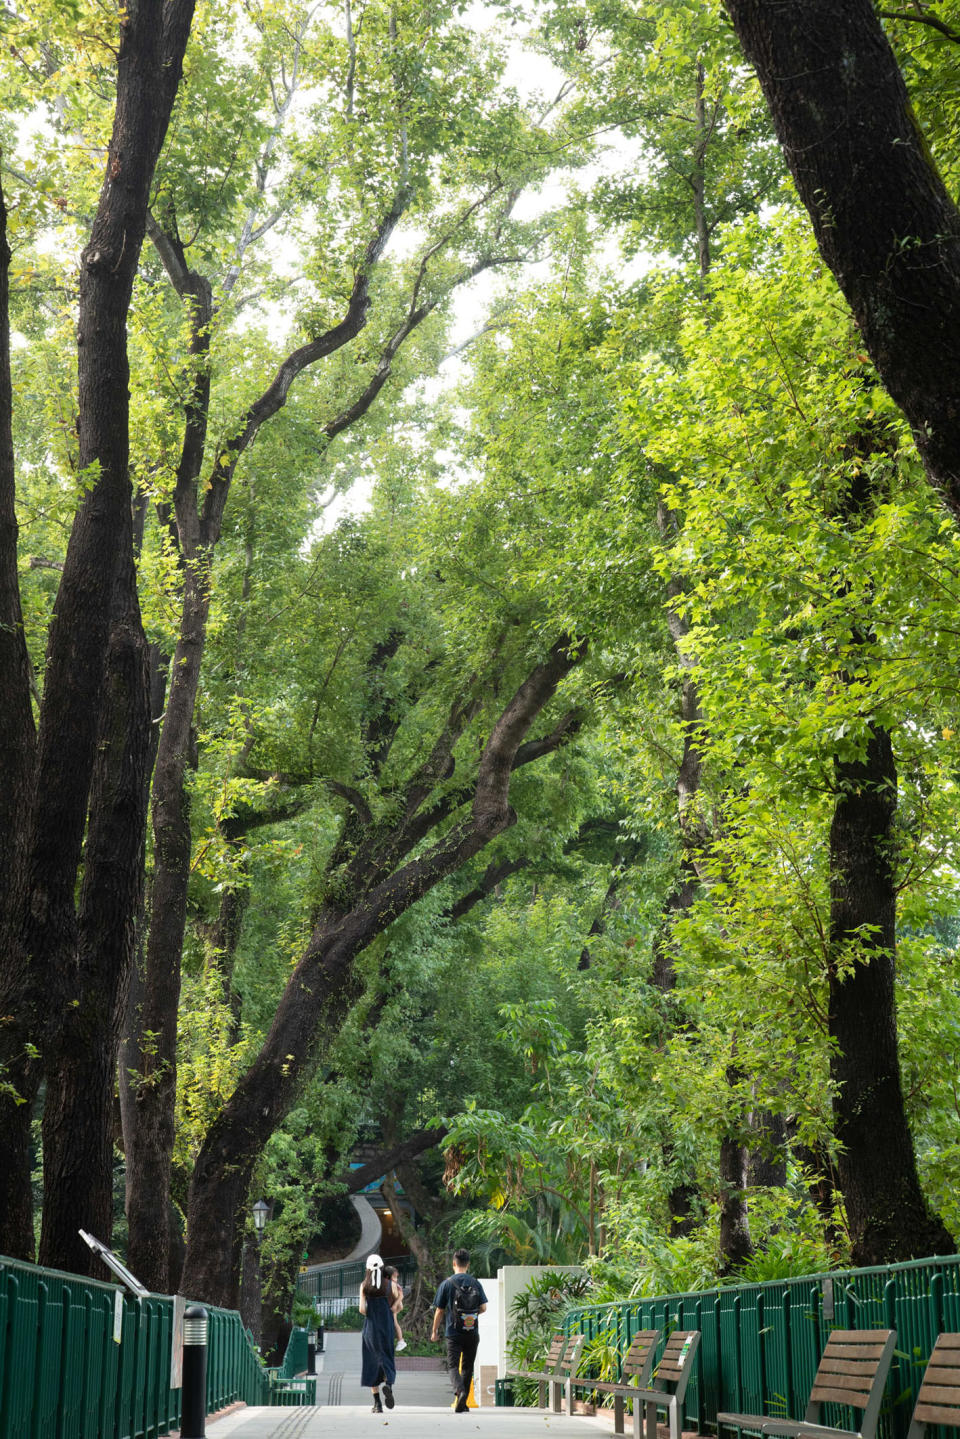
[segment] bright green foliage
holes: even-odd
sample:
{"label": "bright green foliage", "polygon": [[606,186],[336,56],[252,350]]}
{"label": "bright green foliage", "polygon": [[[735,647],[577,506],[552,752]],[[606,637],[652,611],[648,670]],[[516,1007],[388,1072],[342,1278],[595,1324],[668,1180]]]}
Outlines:
{"label": "bright green foliage", "polygon": [[[190,794],[194,842],[180,1037],[177,1168],[180,1188],[209,1124],[255,1052],[320,905],[338,891],[328,861],[351,803],[384,817],[459,697],[477,700],[441,796],[470,769],[507,694],[560,631],[588,639],[590,653],[543,724],[575,711],[576,739],[512,780],[518,822],[465,871],[400,918],[360,958],[352,1012],[262,1160],[256,1183],[276,1206],[263,1257],[278,1268],[308,1240],[331,1179],[359,1134],[406,1133],[453,1114],[448,1178],[466,1212],[449,1232],[494,1258],[589,1261],[597,1292],[695,1288],[717,1276],[720,1138],[762,1112],[786,1123],[791,1149],[786,1185],[749,1191],[755,1278],[826,1267],[844,1248],[808,1196],[806,1161],[833,1152],[826,1008],[830,883],[827,842],[838,762],[861,754],[871,724],[891,730],[898,764],[899,1014],[905,1083],[924,1181],[946,1221],[958,1231],[957,771],[960,541],[925,489],[908,432],[862,352],[843,303],[794,210],[761,99],[717,4],[552,1],[536,11],[534,45],[566,75],[557,105],[522,102],[504,80],[504,48],[468,25],[460,4],[216,4],[199,12],[156,188],[130,322],[132,471],[147,516],[138,573],[147,633],[168,656],[178,637],[183,570],[168,524],[191,387],[209,371],[212,401],[200,501],[214,460],[236,454],[242,418],[288,354],[341,322],[379,231],[390,242],[371,266],[363,327],[300,377],[237,468],[215,557]],[[92,478],[77,472],[72,358],[76,261],[101,182],[117,17],[78,0],[5,16],[2,126],[11,227],[19,511],[25,624],[39,687],[60,559],[78,497]],[[888,22],[933,155],[950,182],[956,177],[960,8],[946,0]],[[676,988],[653,986],[653,950],[678,872],[679,684],[694,676],[703,712],[696,904],[668,928]],[[508,275],[455,394],[422,389],[445,355],[454,297],[475,273]],[[561,209],[518,220],[518,197],[593,156],[608,135],[617,143]],[[163,236],[212,285],[213,315],[203,336]],[[634,286],[602,270],[614,228],[624,253],[659,260]],[[450,911],[495,862],[514,867],[492,895],[455,922]],[[399,726],[382,773],[372,767],[364,730],[377,713]],[[696,1188],[692,1234],[672,1233],[670,1199],[688,1181]],[[366,511],[333,521],[323,510],[354,484],[370,496]],[[233,900],[245,912],[235,948],[217,926]],[[670,507],[674,534],[657,529],[657,503]],[[518,272],[533,257],[549,262],[532,282]]]}

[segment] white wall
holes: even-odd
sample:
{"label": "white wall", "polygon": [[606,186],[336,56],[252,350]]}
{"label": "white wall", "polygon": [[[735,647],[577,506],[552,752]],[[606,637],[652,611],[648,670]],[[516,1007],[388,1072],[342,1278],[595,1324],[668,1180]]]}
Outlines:
{"label": "white wall", "polygon": [[[496,1284],[498,1299],[497,1310],[498,1318],[497,1377],[505,1377],[507,1366],[506,1351],[512,1326],[510,1315],[514,1301],[526,1288],[533,1277],[548,1272],[582,1273],[582,1266],[543,1265],[539,1266],[510,1266],[499,1269]],[[490,1293],[484,1280],[485,1292]]]}
{"label": "white wall", "polygon": [[485,1278],[477,1276],[487,1298],[487,1310],[479,1319],[479,1341],[476,1364],[496,1365],[499,1346],[499,1328],[500,1296],[497,1278]]}

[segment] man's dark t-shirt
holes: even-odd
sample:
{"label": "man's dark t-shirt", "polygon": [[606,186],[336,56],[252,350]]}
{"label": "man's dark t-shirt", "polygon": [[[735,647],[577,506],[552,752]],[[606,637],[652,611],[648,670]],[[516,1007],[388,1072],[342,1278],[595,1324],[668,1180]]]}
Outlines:
{"label": "man's dark t-shirt", "polygon": [[[439,1286],[434,1301],[434,1308],[445,1310],[445,1332],[448,1337],[455,1337],[465,1332],[457,1326],[457,1316],[454,1306],[454,1297],[456,1289],[469,1282],[479,1290],[481,1304],[487,1304],[487,1298],[479,1281],[467,1272],[452,1275],[443,1280]],[[471,1329],[472,1333],[477,1333],[477,1319],[475,1318]]]}

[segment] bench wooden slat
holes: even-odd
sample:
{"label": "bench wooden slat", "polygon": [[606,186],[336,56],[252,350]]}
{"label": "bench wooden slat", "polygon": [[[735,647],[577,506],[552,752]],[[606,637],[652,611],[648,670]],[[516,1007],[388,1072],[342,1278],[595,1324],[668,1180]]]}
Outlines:
{"label": "bench wooden slat", "polygon": [[951,1426],[960,1425],[960,1411],[956,1408],[949,1408],[934,1404],[918,1403],[914,1412],[914,1419],[929,1424],[945,1424]]}
{"label": "bench wooden slat", "polygon": [[929,1386],[925,1381],[919,1393],[917,1403],[934,1403],[944,1405],[960,1405],[960,1389],[957,1385],[947,1386],[933,1384]]}
{"label": "bench wooden slat", "polygon": [[861,1374],[852,1375],[840,1372],[826,1372],[818,1375],[811,1389],[811,1398],[815,1399],[819,1397],[819,1392],[825,1388],[842,1388],[846,1390],[868,1392],[872,1389],[872,1378]]}
{"label": "bench wooden slat", "polygon": [[938,1336],[927,1364],[919,1390],[907,1439],[924,1439],[926,1425],[943,1425],[960,1428],[960,1333],[943,1333]]}
{"label": "bench wooden slat", "polygon": [[859,1387],[851,1389],[839,1383],[820,1385],[812,1395],[812,1399],[818,1403],[833,1402],[851,1406],[855,1408],[864,1409],[869,1401],[870,1395],[869,1391],[864,1391]]}
{"label": "bench wooden slat", "polygon": [[818,1368],[818,1372],[864,1374],[874,1372],[876,1368],[876,1358],[865,1358],[861,1357],[851,1358],[844,1357],[832,1352],[825,1352]]}
{"label": "bench wooden slat", "polygon": [[639,1392],[638,1384],[629,1384],[621,1382],[604,1381],[594,1378],[582,1377],[571,1379],[573,1387],[581,1389],[602,1389],[606,1392],[613,1393],[621,1393],[628,1397],[632,1397]]}
{"label": "bench wooden slat", "polygon": [[935,1385],[960,1388],[960,1363],[952,1366],[937,1364],[932,1358],[926,1369],[920,1390],[920,1394],[924,1393],[928,1385]]}
{"label": "bench wooden slat", "polygon": [[855,1344],[844,1338],[838,1340],[835,1335],[829,1335],[823,1352],[824,1356],[832,1356],[853,1359],[863,1359],[878,1358],[882,1356],[885,1343],[875,1336],[888,1331],[864,1331],[866,1338]]}

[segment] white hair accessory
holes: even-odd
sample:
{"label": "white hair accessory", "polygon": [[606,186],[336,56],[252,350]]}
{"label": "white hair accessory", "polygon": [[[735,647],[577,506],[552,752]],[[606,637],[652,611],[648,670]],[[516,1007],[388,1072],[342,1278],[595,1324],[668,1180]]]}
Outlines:
{"label": "white hair accessory", "polygon": [[383,1261],[379,1254],[371,1254],[366,1261],[366,1269],[372,1273],[374,1287],[378,1289],[381,1287],[383,1266]]}

